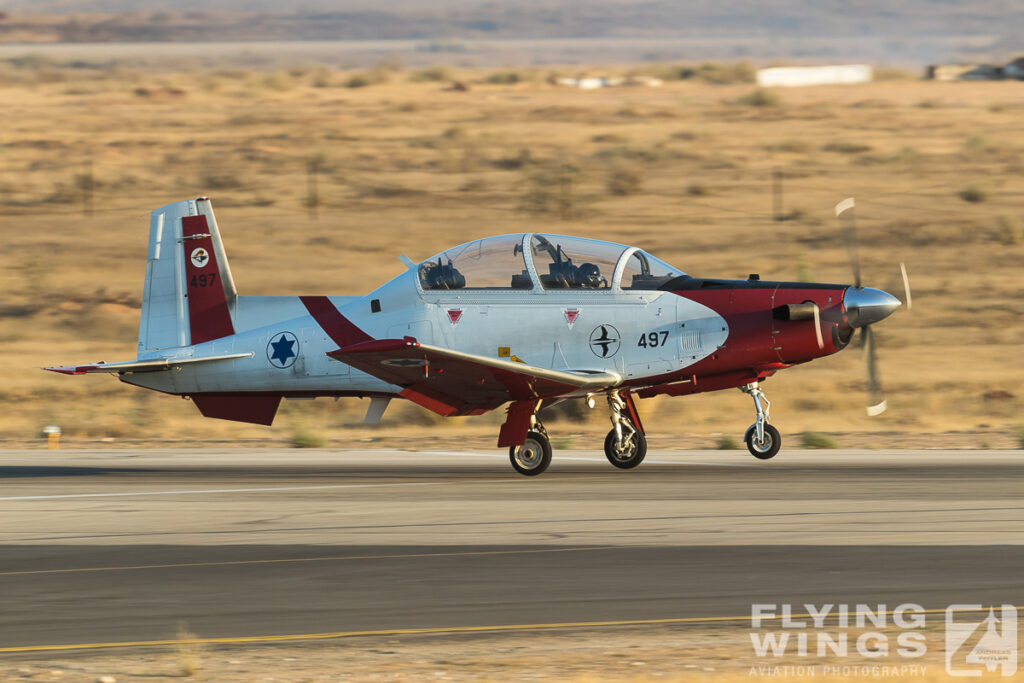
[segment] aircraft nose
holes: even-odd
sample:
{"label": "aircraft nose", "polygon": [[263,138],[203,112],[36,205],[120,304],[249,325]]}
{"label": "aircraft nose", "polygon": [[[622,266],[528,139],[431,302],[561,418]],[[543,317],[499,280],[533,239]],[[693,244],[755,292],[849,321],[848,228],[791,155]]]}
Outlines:
{"label": "aircraft nose", "polygon": [[845,291],[843,301],[851,327],[862,327],[882,320],[887,317],[901,305],[900,299],[880,289],[848,287]]}

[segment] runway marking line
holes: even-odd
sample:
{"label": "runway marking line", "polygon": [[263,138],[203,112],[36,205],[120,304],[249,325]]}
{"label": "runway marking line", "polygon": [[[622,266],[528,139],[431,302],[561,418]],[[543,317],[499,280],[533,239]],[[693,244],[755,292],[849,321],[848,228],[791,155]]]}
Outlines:
{"label": "runway marking line", "polygon": [[100,572],[176,568],[294,563],[328,561],[428,558],[437,557],[487,556],[496,555],[529,554],[590,551],[614,549],[624,547],[648,547],[646,546],[592,546],[573,548],[552,548],[494,551],[473,551],[442,553],[425,553],[382,555],[332,556],[299,558],[282,558],[247,560],[136,565],[37,570],[7,571],[0,572],[0,576],[6,576]]}
{"label": "runway marking line", "polygon": [[159,491],[131,492],[116,492],[69,494],[37,495],[4,497],[0,497],[0,501],[11,501],[111,497],[211,494],[226,493],[245,493],[291,491],[337,489],[370,488],[375,487],[423,486],[448,484],[452,482],[392,482],[390,483],[350,484],[250,488]]}
{"label": "runway marking line", "polygon": [[[410,628],[260,636],[198,638],[55,645],[20,646],[0,648],[0,653],[17,653],[74,650],[192,645],[265,643],[307,640],[322,640],[361,637],[497,632],[504,631],[519,631],[657,625],[715,623],[750,620],[750,615],[735,616],[589,621],[479,626]],[[807,613],[759,617],[764,621],[788,619],[813,618],[817,615]],[[945,613],[947,608],[924,609],[916,613]],[[865,613],[874,616],[895,614],[896,610]],[[978,609],[955,610],[965,613],[988,611],[986,607]]]}

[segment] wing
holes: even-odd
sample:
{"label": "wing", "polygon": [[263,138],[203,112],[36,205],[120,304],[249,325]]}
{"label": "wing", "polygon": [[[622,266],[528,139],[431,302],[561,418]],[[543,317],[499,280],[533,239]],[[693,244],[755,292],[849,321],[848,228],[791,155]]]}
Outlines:
{"label": "wing", "polygon": [[582,390],[598,391],[618,385],[623,380],[617,373],[603,371],[563,371],[547,369],[502,359],[485,357],[418,343],[414,338],[407,337],[403,339],[376,340],[343,347],[327,355],[390,383],[403,387],[400,395],[442,415],[478,414],[497,407],[508,401],[535,400],[559,396]]}
{"label": "wing", "polygon": [[124,373],[151,372],[167,370],[177,366],[218,361],[252,356],[251,352],[195,358],[142,360],[108,363],[97,363],[84,365],[57,366],[44,368],[45,370],[72,375],[80,375],[90,373]]}

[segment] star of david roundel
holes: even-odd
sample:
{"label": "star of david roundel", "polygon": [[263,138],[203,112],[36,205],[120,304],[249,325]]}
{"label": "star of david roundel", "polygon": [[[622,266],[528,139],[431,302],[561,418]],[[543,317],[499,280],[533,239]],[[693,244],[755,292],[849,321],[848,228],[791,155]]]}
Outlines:
{"label": "star of david roundel", "polygon": [[267,348],[267,356],[269,361],[274,367],[281,368],[287,368],[293,365],[298,355],[299,349],[299,343],[297,338],[292,332],[282,332],[272,336]]}

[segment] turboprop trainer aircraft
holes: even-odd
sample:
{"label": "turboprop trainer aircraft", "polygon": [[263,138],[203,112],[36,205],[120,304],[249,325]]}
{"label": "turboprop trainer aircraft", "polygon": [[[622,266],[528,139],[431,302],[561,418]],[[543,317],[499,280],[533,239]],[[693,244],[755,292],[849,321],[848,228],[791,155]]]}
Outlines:
{"label": "turboprop trainer aircraft", "polygon": [[743,437],[755,458],[773,458],[782,443],[759,384],[777,371],[842,350],[858,328],[864,330],[873,412],[884,410],[877,383],[870,325],[888,316],[901,302],[884,291],[861,287],[857,266],[854,285],[795,283],[691,277],[636,247],[562,235],[531,233],[494,236],[453,247],[418,264],[401,257],[408,270],[364,296],[241,296],[237,293],[209,198],[171,204],[152,212],[137,360],[46,368],[63,374],[112,373],[130,384],[191,398],[204,416],[270,426],[282,398],[370,397],[367,422],[378,422],[392,398],[408,399],[442,416],[476,415],[508,405],[497,446],[509,448],[511,465],[522,474],[536,475],[548,468],[553,450],[537,411],[566,398],[607,398],[613,426],[603,446],[610,464],[626,470],[638,466],[646,454],[646,439],[635,398],[677,396],[738,387],[753,398],[756,418]]}

